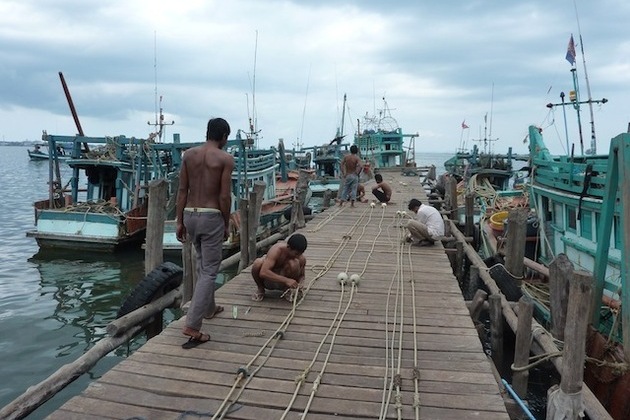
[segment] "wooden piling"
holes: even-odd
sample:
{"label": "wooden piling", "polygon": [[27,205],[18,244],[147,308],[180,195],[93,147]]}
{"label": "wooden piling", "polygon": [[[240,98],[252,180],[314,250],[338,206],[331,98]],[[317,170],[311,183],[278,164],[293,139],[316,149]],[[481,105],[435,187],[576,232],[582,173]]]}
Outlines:
{"label": "wooden piling", "polygon": [[458,205],[457,196],[458,198],[457,189],[457,181],[453,176],[449,176],[446,182],[446,188],[445,197],[447,204],[447,208],[450,212],[450,219],[458,223]]}
{"label": "wooden piling", "polygon": [[260,216],[264,194],[266,187],[266,183],[262,181],[256,181],[249,196],[248,221],[248,260],[245,266],[249,266],[256,257],[256,252],[257,234],[260,222]]}
{"label": "wooden piling", "polygon": [[506,270],[514,276],[516,282],[520,286],[522,282],[522,278],[524,271],[524,262],[526,238],[527,220],[528,210],[524,208],[511,209],[508,216],[507,244],[506,251],[505,266]]}
{"label": "wooden piling", "polygon": [[490,322],[491,342],[492,357],[496,365],[501,366],[503,361],[503,321],[501,296],[497,294],[493,294],[488,297],[489,305]]}
{"label": "wooden piling", "polygon": [[149,197],[147,215],[147,221],[145,245],[145,274],[147,274],[163,262],[163,241],[166,201],[167,203],[167,191],[168,185],[165,179],[159,179],[149,182]]}
{"label": "wooden piling", "polygon": [[456,247],[456,254],[455,275],[460,285],[462,284],[464,276],[464,266],[465,258],[464,247],[464,243],[458,240],[455,245]]}
{"label": "wooden piling", "polygon": [[574,266],[565,254],[559,254],[552,262],[549,267],[550,310],[551,316],[551,326],[550,331],[553,336],[560,341],[564,341],[564,337],[568,305],[570,278],[573,276]]}
{"label": "wooden piling", "polygon": [[239,201],[240,229],[240,243],[241,259],[239,265],[238,270],[239,274],[243,269],[249,265],[249,231],[248,216],[249,200],[246,198],[240,198]]}
{"label": "wooden piling", "polygon": [[322,205],[323,209],[326,209],[330,207],[330,202],[332,198],[333,193],[332,192],[330,189],[328,189],[324,191],[323,196],[323,200]]}
{"label": "wooden piling", "polygon": [[479,289],[480,278],[480,274],[479,267],[473,264],[471,264],[469,268],[469,276],[468,291],[467,295],[469,296],[476,292],[475,291]]}
{"label": "wooden piling", "polygon": [[481,313],[483,308],[483,304],[486,300],[488,295],[484,290],[479,289],[475,294],[472,300],[469,310],[471,318],[473,322],[477,322]]}
{"label": "wooden piling", "polygon": [[474,234],[474,201],[475,195],[471,192],[466,194],[465,199],[465,230],[464,232],[466,236],[473,236]]}
{"label": "wooden piling", "polygon": [[513,365],[515,369],[512,381],[512,388],[522,399],[526,399],[528,384],[529,370],[518,371],[518,369],[528,365],[531,348],[532,336],[533,300],[527,296],[522,296],[518,304],[518,319],[516,335],[514,360]]}
{"label": "wooden piling", "polygon": [[551,420],[568,419],[578,419],[583,406],[582,399],[582,394],[587,327],[590,320],[589,311],[584,311],[591,303],[594,282],[591,273],[579,270],[574,273],[570,281],[569,299],[568,303],[564,350],[561,375],[561,382],[559,387],[555,386],[550,389],[548,395],[547,418]]}
{"label": "wooden piling", "polygon": [[[149,273],[163,262],[163,246],[164,224],[166,217],[167,189],[168,185],[166,179],[155,179],[149,183],[149,195],[147,215],[147,221],[145,245],[145,276]],[[159,334],[163,329],[163,311],[154,316],[154,320],[148,324],[146,330],[147,338],[151,338]]]}

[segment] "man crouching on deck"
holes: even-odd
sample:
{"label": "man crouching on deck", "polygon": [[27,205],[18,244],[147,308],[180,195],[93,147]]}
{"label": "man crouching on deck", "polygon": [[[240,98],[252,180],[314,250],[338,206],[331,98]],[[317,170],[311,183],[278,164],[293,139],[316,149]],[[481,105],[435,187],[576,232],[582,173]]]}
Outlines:
{"label": "man crouching on deck", "polygon": [[303,254],[307,247],[307,241],[303,234],[295,233],[289,237],[286,242],[278,242],[270,248],[266,255],[255,260],[252,266],[251,272],[258,289],[256,293],[252,296],[252,300],[257,301],[262,301],[265,296],[265,290],[280,290],[285,292],[284,296],[289,300],[291,299],[291,294],[289,289],[296,289],[300,287],[305,277],[305,268],[306,260]]}

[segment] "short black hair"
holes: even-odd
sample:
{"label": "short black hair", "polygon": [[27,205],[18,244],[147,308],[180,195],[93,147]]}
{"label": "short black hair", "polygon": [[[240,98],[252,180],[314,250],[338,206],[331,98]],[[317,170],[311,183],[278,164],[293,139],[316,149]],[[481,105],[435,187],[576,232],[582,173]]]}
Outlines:
{"label": "short black hair", "polygon": [[304,235],[298,233],[294,233],[288,238],[287,243],[288,247],[293,250],[303,253],[307,247],[307,241]]}
{"label": "short black hair", "polygon": [[211,118],[208,122],[207,127],[206,140],[222,141],[223,136],[229,136],[231,130],[229,125],[227,121],[222,118]]}
{"label": "short black hair", "polygon": [[375,174],[374,177],[376,182],[379,183],[383,181],[382,175],[380,174]]}
{"label": "short black hair", "polygon": [[352,145],[350,148],[350,152],[353,154],[357,154],[358,152],[358,147],[356,145]]}
{"label": "short black hair", "polygon": [[408,209],[411,210],[416,207],[420,207],[422,204],[420,200],[413,198],[415,199],[411,199],[408,206]]}

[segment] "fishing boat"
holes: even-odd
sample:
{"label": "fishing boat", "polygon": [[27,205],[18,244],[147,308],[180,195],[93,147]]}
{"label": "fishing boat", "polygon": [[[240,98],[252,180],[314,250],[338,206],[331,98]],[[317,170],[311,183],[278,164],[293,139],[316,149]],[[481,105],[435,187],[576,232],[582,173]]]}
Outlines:
{"label": "fishing boat", "polygon": [[[27,236],[35,238],[40,248],[60,248],[112,252],[126,246],[140,246],[145,234],[148,198],[148,183],[155,179],[166,178],[176,170],[181,160],[181,152],[193,145],[179,143],[179,136],[175,134],[175,142],[158,144],[151,139],[129,138],[124,136],[106,137],[68,136],[51,135],[44,132],[43,139],[50,149],[56,149],[58,143],[72,144],[71,155],[66,161],[72,172],[70,179],[64,185],[59,167],[59,159],[55,153],[50,161],[49,197],[35,203],[35,229],[27,232]],[[93,145],[88,152],[81,148],[88,144]]]}
{"label": "fishing boat", "polygon": [[[54,149],[48,150],[47,145],[42,145],[36,144],[32,150],[27,150],[30,161],[47,161],[51,158],[51,154],[55,155],[56,159],[61,160],[66,160],[70,158],[70,154],[69,150],[68,145],[64,145],[60,144]],[[70,144],[70,149],[72,147]]]}
{"label": "fishing boat", "polygon": [[363,127],[359,126],[354,136],[354,144],[358,147],[360,155],[370,167],[376,170],[387,168],[415,168],[415,139],[419,134],[404,134],[396,119],[392,116],[387,101],[383,98],[383,107],[376,116],[365,115],[363,119]]}
{"label": "fishing boat", "polygon": [[[289,220],[284,216],[286,211],[291,208],[298,185],[299,171],[287,171],[287,165],[279,158],[283,154],[278,154],[275,148],[263,149],[256,148],[250,134],[242,135],[243,131],[239,130],[235,140],[229,140],[225,150],[234,156],[235,166],[232,173],[231,192],[231,199],[229,236],[223,244],[224,257],[233,253],[240,247],[240,225],[239,198],[248,198],[256,183],[264,183],[265,187],[262,198],[260,216],[257,237],[261,238],[266,237],[280,230]],[[179,252],[183,245],[176,239],[176,223],[173,211],[165,223],[163,246],[165,252]],[[305,207],[312,194],[307,190]]]}

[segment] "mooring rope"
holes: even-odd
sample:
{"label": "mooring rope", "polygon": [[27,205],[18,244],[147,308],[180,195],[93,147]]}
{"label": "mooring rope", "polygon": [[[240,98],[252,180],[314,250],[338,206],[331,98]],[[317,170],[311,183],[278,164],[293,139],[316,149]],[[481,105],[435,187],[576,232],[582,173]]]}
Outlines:
{"label": "mooring rope", "polygon": [[[306,406],[302,414],[302,420],[306,417],[318,388],[329,361],[339,329],[352,302],[360,277],[351,276],[351,289],[349,298],[344,311],[341,314],[341,309],[345,291],[345,285],[350,262],[355,254],[359,244],[362,240],[367,228],[370,224],[372,216],[371,211],[366,222],[363,223],[363,228],[361,233],[355,241],[355,248],[347,259],[346,268],[344,273],[338,276],[341,286],[341,290],[338,308],[329,328],[324,336],[315,352],[309,365],[304,369],[303,373],[296,378],[296,387],[293,395],[280,420],[284,420],[289,413],[302,386],[316,361],[319,354],[330,335],[331,339],[327,355],[315,380]],[[368,209],[366,208],[355,223],[355,227],[359,225],[365,218]],[[364,264],[367,265],[368,257]],[[365,273],[365,267],[361,274]],[[376,241],[377,235],[372,243]],[[384,212],[381,216],[382,219]]]}
{"label": "mooring rope", "polygon": [[[244,368],[239,368],[234,383],[218,409],[212,419],[222,419],[230,411],[230,407],[236,403],[253,377],[264,365],[271,355],[279,339],[283,337],[285,331],[293,319],[297,308],[305,299],[313,284],[327,272],[328,272],[339,255],[351,238],[351,235],[357,227],[366,211],[364,211],[347,233],[342,236],[342,240],[320,272],[313,278],[303,290],[302,299],[294,299],[292,309],[276,331],[263,345],[257,353]],[[256,361],[260,356],[264,350],[273,340],[273,344],[268,353],[254,371],[249,374],[249,369]],[[232,400],[232,398],[238,386],[245,377],[247,378],[245,382],[241,384],[240,390]],[[340,213],[344,209],[340,209],[335,215]]]}

